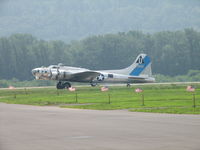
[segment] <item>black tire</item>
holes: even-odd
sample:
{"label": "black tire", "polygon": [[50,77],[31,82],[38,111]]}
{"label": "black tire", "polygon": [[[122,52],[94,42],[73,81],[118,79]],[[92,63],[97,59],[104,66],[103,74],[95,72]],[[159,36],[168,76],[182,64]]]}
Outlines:
{"label": "black tire", "polygon": [[64,87],[68,89],[69,87],[70,89],[71,85],[69,82],[65,82],[64,85]]}
{"label": "black tire", "polygon": [[130,83],[127,83],[127,87],[130,87],[131,86]]}
{"label": "black tire", "polygon": [[61,83],[63,82],[58,82],[56,87],[58,88],[56,89],[64,89],[66,87]]}
{"label": "black tire", "polygon": [[97,86],[97,83],[91,83],[92,88],[93,87]]}

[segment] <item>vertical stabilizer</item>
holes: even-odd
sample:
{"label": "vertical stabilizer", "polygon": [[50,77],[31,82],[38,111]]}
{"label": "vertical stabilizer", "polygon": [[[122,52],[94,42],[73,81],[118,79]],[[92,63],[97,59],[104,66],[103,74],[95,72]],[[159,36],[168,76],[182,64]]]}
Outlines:
{"label": "vertical stabilizer", "polygon": [[151,62],[150,57],[145,54],[139,54],[133,64],[126,68],[119,70],[119,74],[120,73],[133,76],[150,76],[148,77],[152,76],[151,66]]}

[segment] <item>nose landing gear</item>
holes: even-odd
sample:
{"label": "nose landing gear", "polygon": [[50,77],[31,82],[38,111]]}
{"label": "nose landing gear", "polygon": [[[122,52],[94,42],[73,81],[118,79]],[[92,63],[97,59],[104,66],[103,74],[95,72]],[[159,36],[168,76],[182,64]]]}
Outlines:
{"label": "nose landing gear", "polygon": [[63,89],[67,88],[67,89],[71,87],[71,84],[68,82],[62,82],[60,81],[58,82],[56,87],[58,88],[56,89]]}
{"label": "nose landing gear", "polygon": [[127,83],[127,87],[130,87],[131,86],[130,83]]}

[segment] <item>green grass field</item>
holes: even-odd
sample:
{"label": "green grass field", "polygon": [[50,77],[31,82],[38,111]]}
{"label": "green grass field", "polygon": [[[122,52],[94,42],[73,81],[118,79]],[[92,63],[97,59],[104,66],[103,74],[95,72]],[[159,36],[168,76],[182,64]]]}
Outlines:
{"label": "green grass field", "polygon": [[[187,85],[177,85],[173,84],[171,85],[147,85],[139,86],[135,85],[129,88],[125,87],[109,87],[109,91],[105,92],[101,92],[99,87],[79,87],[76,92],[70,92],[66,90],[57,90],[53,88],[26,89],[0,90],[0,102],[10,103],[17,104],[40,105],[55,105],[64,108],[69,108],[92,109],[105,110],[124,109],[128,109],[131,111],[148,112],[169,113],[192,114],[200,114],[200,84],[193,85],[196,87],[195,98],[195,103],[196,107],[193,107],[194,104],[193,99],[193,94],[185,90]],[[143,89],[144,93],[136,93],[133,91],[138,87]],[[142,95],[143,94],[144,98],[144,104],[143,106]]]}

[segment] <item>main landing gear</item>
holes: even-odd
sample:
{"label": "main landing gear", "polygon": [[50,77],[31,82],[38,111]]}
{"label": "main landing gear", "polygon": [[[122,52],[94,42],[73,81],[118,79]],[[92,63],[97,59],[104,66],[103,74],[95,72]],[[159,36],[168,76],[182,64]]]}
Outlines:
{"label": "main landing gear", "polygon": [[56,87],[58,88],[56,89],[63,89],[67,88],[67,89],[71,87],[71,84],[68,82],[62,82],[60,81],[58,82]]}
{"label": "main landing gear", "polygon": [[130,87],[131,86],[130,83],[127,83],[127,87]]}
{"label": "main landing gear", "polygon": [[91,86],[93,87],[97,86],[97,83],[91,82]]}

